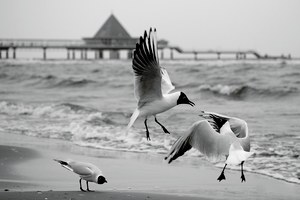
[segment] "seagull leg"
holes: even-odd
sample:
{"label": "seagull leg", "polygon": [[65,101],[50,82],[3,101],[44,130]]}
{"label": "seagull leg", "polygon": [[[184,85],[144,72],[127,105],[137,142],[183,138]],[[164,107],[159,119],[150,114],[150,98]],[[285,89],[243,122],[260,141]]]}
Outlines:
{"label": "seagull leg", "polygon": [[224,173],[225,169],[227,165],[226,163],[225,166],[224,166],[222,171],[220,175],[217,180],[220,182],[220,181],[224,179],[225,181],[226,179]]}
{"label": "seagull leg", "polygon": [[146,129],[146,134],[147,140],[151,140],[150,137],[148,128],[147,123],[147,117],[144,122]]}
{"label": "seagull leg", "polygon": [[94,191],[89,189],[88,181],[86,181],[87,189],[87,191],[91,192],[95,192]]}
{"label": "seagull leg", "polygon": [[170,134],[168,130],[159,122],[158,121],[155,115],[155,122],[160,125],[164,132]]}
{"label": "seagull leg", "polygon": [[82,187],[82,186],[81,182],[82,178],[79,179],[80,186],[80,190],[84,192],[86,192]]}
{"label": "seagull leg", "polygon": [[244,161],[242,161],[241,164],[241,180],[242,178],[241,182],[246,182],[246,181],[243,171],[243,167]]}

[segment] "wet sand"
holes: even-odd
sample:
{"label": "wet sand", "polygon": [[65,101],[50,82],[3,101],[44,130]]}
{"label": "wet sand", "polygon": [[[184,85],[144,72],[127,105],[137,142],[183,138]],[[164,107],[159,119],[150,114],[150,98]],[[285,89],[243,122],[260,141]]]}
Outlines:
{"label": "wet sand", "polygon": [[[194,161],[187,157],[175,162],[170,165],[163,161],[164,154],[132,153],[128,152],[108,151],[78,146],[66,141],[51,139],[46,139],[10,134],[0,133],[0,199],[92,199],[195,199],[297,199],[300,195],[300,186],[298,185],[260,175],[247,172],[245,174],[247,181],[241,184],[240,177],[240,172],[229,170],[225,172],[226,180],[221,182],[216,180],[221,170],[207,162],[198,160]],[[54,158],[63,159],[70,159],[90,162],[98,166],[104,173],[108,181],[107,184],[101,185],[90,183],[90,188],[96,192],[83,192],[79,191],[79,177],[67,170],[63,168],[57,163],[53,161]]]}

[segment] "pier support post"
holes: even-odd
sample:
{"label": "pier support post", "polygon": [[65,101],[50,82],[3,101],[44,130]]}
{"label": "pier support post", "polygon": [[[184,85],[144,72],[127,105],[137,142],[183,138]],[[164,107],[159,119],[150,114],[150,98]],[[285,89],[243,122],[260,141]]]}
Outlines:
{"label": "pier support post", "polygon": [[72,58],[74,61],[75,57],[75,50],[73,50],[72,53]]}
{"label": "pier support post", "polygon": [[2,50],[0,50],[0,59],[2,59]]}
{"label": "pier support post", "polygon": [[13,50],[13,59],[16,59],[16,47],[14,47]]}
{"label": "pier support post", "polygon": [[43,59],[46,60],[47,58],[46,51],[46,47],[43,47]]}
{"label": "pier support post", "polygon": [[218,60],[222,59],[221,58],[221,53],[219,52],[218,51],[217,56]]}
{"label": "pier support post", "polygon": [[174,49],[170,49],[170,59],[173,60],[174,59],[173,50]]}
{"label": "pier support post", "polygon": [[99,53],[96,49],[94,52],[95,54],[95,58],[96,60],[99,59]]}
{"label": "pier support post", "polygon": [[9,49],[7,49],[6,52],[6,59],[9,59]]}
{"label": "pier support post", "polygon": [[132,59],[133,57],[133,51],[132,50],[128,50],[127,55],[127,59]]}
{"label": "pier support post", "polygon": [[161,50],[161,58],[163,61],[164,57],[164,52],[162,48]]}
{"label": "pier support post", "polygon": [[70,52],[68,48],[67,50],[67,60],[71,59],[70,58]]}
{"label": "pier support post", "polygon": [[81,54],[81,60],[85,59],[84,58],[84,50],[82,49],[80,50]]}
{"label": "pier support post", "polygon": [[198,58],[198,57],[197,54],[198,56],[197,52],[194,52],[194,60],[197,60]]}
{"label": "pier support post", "polygon": [[101,50],[98,51],[99,55],[98,53],[99,56],[99,59],[103,59],[103,51]]}
{"label": "pier support post", "polygon": [[86,48],[84,51],[84,59],[87,60],[88,58],[88,52]]}

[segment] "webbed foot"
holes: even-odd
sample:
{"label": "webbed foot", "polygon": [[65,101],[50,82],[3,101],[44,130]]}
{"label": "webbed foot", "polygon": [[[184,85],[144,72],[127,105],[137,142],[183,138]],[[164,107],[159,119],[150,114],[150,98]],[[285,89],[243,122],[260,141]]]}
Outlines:
{"label": "webbed foot", "polygon": [[222,172],[218,178],[217,180],[220,182],[220,181],[225,180],[226,180],[226,178],[223,172]]}

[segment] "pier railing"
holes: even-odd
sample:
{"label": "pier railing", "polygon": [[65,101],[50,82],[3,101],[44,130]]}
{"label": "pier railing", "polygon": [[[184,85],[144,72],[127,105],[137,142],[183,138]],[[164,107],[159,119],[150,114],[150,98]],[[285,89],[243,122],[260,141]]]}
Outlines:
{"label": "pier railing", "polygon": [[10,39],[0,39],[0,47],[17,48],[42,48],[46,47],[53,48],[65,48],[69,46],[81,46],[85,44],[86,43],[82,40],[70,40],[60,39],[62,40],[56,39]]}
{"label": "pier railing", "polygon": [[[100,58],[103,56],[101,51],[106,50],[111,50],[115,51],[124,50],[129,50],[128,57],[129,59],[131,52],[135,47],[137,39],[126,40],[114,39],[103,39],[88,41],[90,40],[79,40],[57,39],[0,39],[0,60],[2,57],[1,52],[5,50],[7,59],[9,56],[9,51],[13,50],[12,57],[16,59],[16,49],[34,49],[34,48],[43,50],[43,58],[47,59],[46,52],[47,49],[66,49],[68,52],[68,59],[70,55],[69,51],[72,51],[74,56],[74,51],[79,51],[84,52],[81,54],[86,54],[86,51],[90,50],[95,51],[96,54],[100,54]],[[215,55],[217,59],[222,59],[221,55],[231,55],[235,56],[235,59],[247,59],[247,56],[252,56],[257,59],[291,59],[291,55],[285,56],[276,56],[260,55],[257,51],[253,50],[232,50],[228,51],[224,50],[184,50],[177,46],[171,46],[166,43],[159,41],[158,44],[158,48],[162,50],[161,55],[163,59],[163,49],[170,49],[171,51],[170,59],[174,59],[173,50],[181,54],[187,54],[194,55],[194,59],[197,60],[199,54],[211,55]]]}

